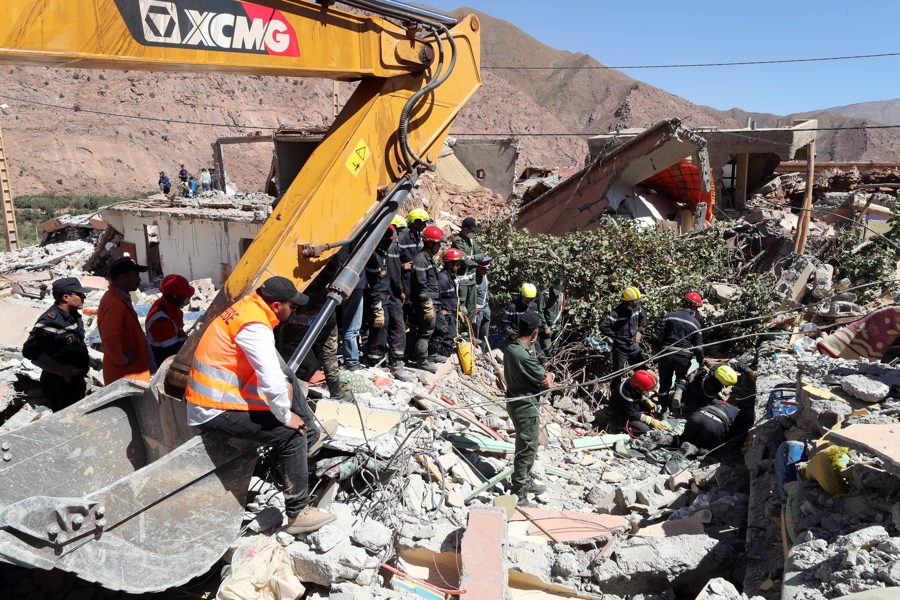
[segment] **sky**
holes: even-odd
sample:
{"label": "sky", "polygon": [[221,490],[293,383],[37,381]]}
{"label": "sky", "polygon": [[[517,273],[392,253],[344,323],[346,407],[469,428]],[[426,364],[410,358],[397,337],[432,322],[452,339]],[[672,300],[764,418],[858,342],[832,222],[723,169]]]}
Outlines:
{"label": "sky", "polygon": [[[900,2],[893,0],[748,1],[740,2],[629,0],[614,2],[599,0],[430,0],[427,4],[447,12],[465,5],[514,24],[534,38],[557,49],[588,54],[606,66],[712,63],[831,57],[869,54],[900,53]],[[736,107],[749,111],[781,115],[900,97],[900,56],[794,64],[662,69],[621,69],[625,74],[693,102],[724,110]]]}

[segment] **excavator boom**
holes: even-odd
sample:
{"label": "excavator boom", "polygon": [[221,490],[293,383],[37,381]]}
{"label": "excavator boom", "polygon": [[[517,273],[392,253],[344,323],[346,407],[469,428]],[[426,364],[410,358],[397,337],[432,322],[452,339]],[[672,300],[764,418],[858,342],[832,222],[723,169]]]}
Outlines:
{"label": "excavator boom", "polygon": [[124,379],[60,412],[0,436],[5,458],[0,464],[0,560],[36,568],[61,568],[110,588],[136,593],[157,591],[181,584],[209,570],[238,533],[257,450],[243,441],[197,433],[185,425],[183,382],[206,322],[272,275],[288,276],[303,290],[324,268],[339,242],[354,249],[349,265],[331,285],[328,303],[313,330],[321,326],[325,314],[352,289],[366,259],[421,169],[433,168],[448,130],[460,109],[480,86],[480,25],[475,15],[457,20],[392,0],[346,0],[341,4],[382,15],[377,17],[335,10],[330,1],[268,0],[253,3],[228,0],[5,0],[0,3],[0,63],[65,67],[326,77],[360,82],[317,150],[312,154],[226,282],[181,352],[158,372],[149,386]]}

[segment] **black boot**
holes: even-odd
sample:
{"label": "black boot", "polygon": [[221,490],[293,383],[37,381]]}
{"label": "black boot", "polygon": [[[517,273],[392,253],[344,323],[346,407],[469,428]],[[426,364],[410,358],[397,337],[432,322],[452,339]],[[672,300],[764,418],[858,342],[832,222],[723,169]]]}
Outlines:
{"label": "black boot", "polygon": [[353,398],[351,394],[343,389],[339,380],[337,379],[326,379],[327,385],[331,399],[343,402],[352,402]]}

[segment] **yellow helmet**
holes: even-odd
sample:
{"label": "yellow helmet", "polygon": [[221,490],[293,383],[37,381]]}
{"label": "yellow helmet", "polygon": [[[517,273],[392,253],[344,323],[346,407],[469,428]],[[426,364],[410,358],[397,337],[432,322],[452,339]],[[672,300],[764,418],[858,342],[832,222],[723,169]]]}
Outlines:
{"label": "yellow helmet", "polygon": [[634,286],[629,286],[623,291],[622,295],[622,299],[627,302],[630,302],[638,300],[642,298],[642,296],[638,288]]}
{"label": "yellow helmet", "polygon": [[406,219],[402,216],[396,215],[393,219],[391,223],[397,229],[407,228],[408,226]]}
{"label": "yellow helmet", "polygon": [[430,218],[428,214],[423,208],[417,208],[410,211],[407,216],[407,219],[410,223],[418,221],[426,221]]}
{"label": "yellow helmet", "polygon": [[733,368],[727,365],[721,365],[715,369],[715,378],[725,386],[733,386],[738,382],[739,375]]}
{"label": "yellow helmet", "polygon": [[537,289],[535,285],[530,283],[523,283],[520,288],[521,295],[527,298],[535,298],[537,294]]}

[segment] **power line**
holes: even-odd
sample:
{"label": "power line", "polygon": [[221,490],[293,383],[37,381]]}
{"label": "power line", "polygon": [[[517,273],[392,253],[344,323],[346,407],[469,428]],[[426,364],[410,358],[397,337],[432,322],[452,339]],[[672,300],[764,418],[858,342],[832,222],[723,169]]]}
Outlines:
{"label": "power line", "polygon": [[594,70],[623,69],[659,69],[682,68],[713,67],[759,65],[819,62],[900,56],[900,52],[896,53],[888,53],[831,57],[753,61],[741,61],[735,62],[647,65],[608,66],[604,65],[582,66],[563,66],[559,67],[553,66],[482,66],[481,69],[504,70]]}
{"label": "power line", "polygon": [[[281,127],[240,124],[217,123],[196,121],[188,121],[146,116],[125,114],[82,108],[78,105],[62,105],[26,99],[8,95],[0,94],[0,99],[56,109],[127,119],[133,119],[171,124],[177,124],[201,126],[276,131]],[[528,132],[468,132],[464,133],[453,133],[453,137],[472,136],[513,137],[581,137],[603,135],[602,133],[584,133],[570,132],[550,133]],[[861,130],[900,129],[900,125],[869,125],[865,126],[827,127],[797,129],[793,131],[839,131]],[[742,131],[730,131],[713,129],[705,130],[701,127],[693,131],[697,133],[717,133],[742,136],[747,135]],[[747,134],[753,131],[761,134],[766,130],[746,130]],[[792,131],[791,129],[778,129],[775,131]],[[606,133],[612,136],[612,131]]]}

